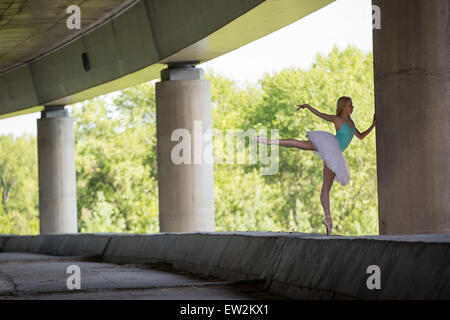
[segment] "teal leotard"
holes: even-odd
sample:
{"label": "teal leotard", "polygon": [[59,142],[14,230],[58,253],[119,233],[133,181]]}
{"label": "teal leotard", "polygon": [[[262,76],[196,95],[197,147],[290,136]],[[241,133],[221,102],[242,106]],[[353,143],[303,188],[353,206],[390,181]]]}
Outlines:
{"label": "teal leotard", "polygon": [[336,135],[337,140],[338,140],[341,151],[344,151],[351,141],[354,135],[355,129],[348,126],[348,124],[344,121],[343,120],[343,124],[339,130]]}

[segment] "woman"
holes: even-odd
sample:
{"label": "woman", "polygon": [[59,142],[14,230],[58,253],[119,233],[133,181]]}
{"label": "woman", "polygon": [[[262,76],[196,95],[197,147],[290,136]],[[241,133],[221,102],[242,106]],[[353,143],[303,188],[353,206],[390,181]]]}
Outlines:
{"label": "woman", "polygon": [[343,185],[347,185],[350,179],[347,164],[343,152],[350,143],[355,134],[360,140],[364,139],[371,131],[375,127],[376,121],[375,114],[372,125],[362,133],[359,132],[350,116],[354,108],[350,97],[342,96],[337,101],[336,115],[325,114],[320,112],[307,104],[297,105],[297,110],[306,108],[319,117],[328,122],[333,122],[337,133],[335,136],[328,132],[324,131],[308,131],[306,135],[309,140],[305,141],[301,141],[294,139],[290,139],[268,140],[263,137],[256,136],[255,141],[267,144],[276,144],[285,147],[294,147],[299,149],[316,151],[320,157],[324,161],[323,172],[323,182],[320,199],[324,210],[325,218],[322,222],[326,228],[327,235],[331,235],[332,225],[332,220],[330,210],[330,204],[329,193],[335,179]]}

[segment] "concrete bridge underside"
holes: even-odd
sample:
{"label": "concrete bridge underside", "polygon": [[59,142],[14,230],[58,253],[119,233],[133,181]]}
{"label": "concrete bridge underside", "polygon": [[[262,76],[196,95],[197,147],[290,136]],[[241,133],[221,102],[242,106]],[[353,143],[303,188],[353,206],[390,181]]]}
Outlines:
{"label": "concrete bridge underside", "polygon": [[[40,208],[42,233],[76,232],[76,205],[73,127],[64,106],[157,78],[161,75],[161,82],[156,85],[160,219],[161,231],[214,231],[213,166],[175,165],[169,160],[171,144],[168,138],[172,128],[192,129],[194,120],[202,121],[205,132],[211,126],[209,85],[195,65],[214,58],[281,28],[329,4],[333,0],[206,0],[190,1],[178,0],[102,1],[80,2],[83,28],[69,33],[64,23],[67,1],[22,1],[0,0],[0,118],[42,110],[42,119],[38,120],[38,139],[39,155]],[[373,30],[378,182],[380,234],[423,234],[450,233],[450,199],[447,191],[450,185],[450,113],[446,110],[450,100],[450,31],[448,27],[450,2],[446,0],[372,0],[381,11],[381,30]],[[36,23],[34,28],[26,25],[32,21]]]}
{"label": "concrete bridge underside", "polygon": [[[267,0],[203,0],[195,1],[173,0],[108,0],[80,1],[82,29],[78,30],[68,30],[65,19],[70,16],[64,10],[71,4],[77,4],[66,0],[28,2],[22,1],[0,0],[0,14],[4,8],[0,28],[0,58],[0,117],[43,110],[44,106],[71,104],[157,78],[168,63],[201,63],[231,51],[294,22],[334,1],[330,0],[285,0],[281,1]],[[85,71],[82,59],[83,52],[87,54],[91,70]],[[20,13],[12,12],[22,2]],[[35,31],[38,25],[42,33]],[[7,21],[9,11],[12,17]],[[13,2],[8,9],[7,4]]]}

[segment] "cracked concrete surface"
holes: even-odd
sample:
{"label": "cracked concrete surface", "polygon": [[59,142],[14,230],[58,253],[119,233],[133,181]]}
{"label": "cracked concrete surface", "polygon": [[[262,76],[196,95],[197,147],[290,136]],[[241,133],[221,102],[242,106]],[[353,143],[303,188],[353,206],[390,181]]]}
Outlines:
{"label": "cracked concrete surface", "polygon": [[[174,272],[168,264],[149,265],[119,264],[105,263],[98,259],[93,259],[86,257],[62,257],[39,254],[0,252],[0,300],[9,299],[168,299],[185,299],[189,300],[214,299],[286,299],[283,297],[268,293],[264,289],[264,283],[257,281],[237,282],[223,281],[217,278],[196,275],[185,272]],[[81,289],[68,290],[67,285],[67,279],[72,275],[65,272],[70,265],[77,265],[81,271]]]}

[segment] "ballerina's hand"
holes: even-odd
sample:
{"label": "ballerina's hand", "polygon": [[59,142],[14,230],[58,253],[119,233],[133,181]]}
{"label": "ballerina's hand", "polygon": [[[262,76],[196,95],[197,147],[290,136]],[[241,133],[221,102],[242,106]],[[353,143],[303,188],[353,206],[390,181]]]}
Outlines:
{"label": "ballerina's hand", "polygon": [[303,104],[301,105],[297,105],[297,110],[306,108],[306,107],[310,105],[306,104]]}

